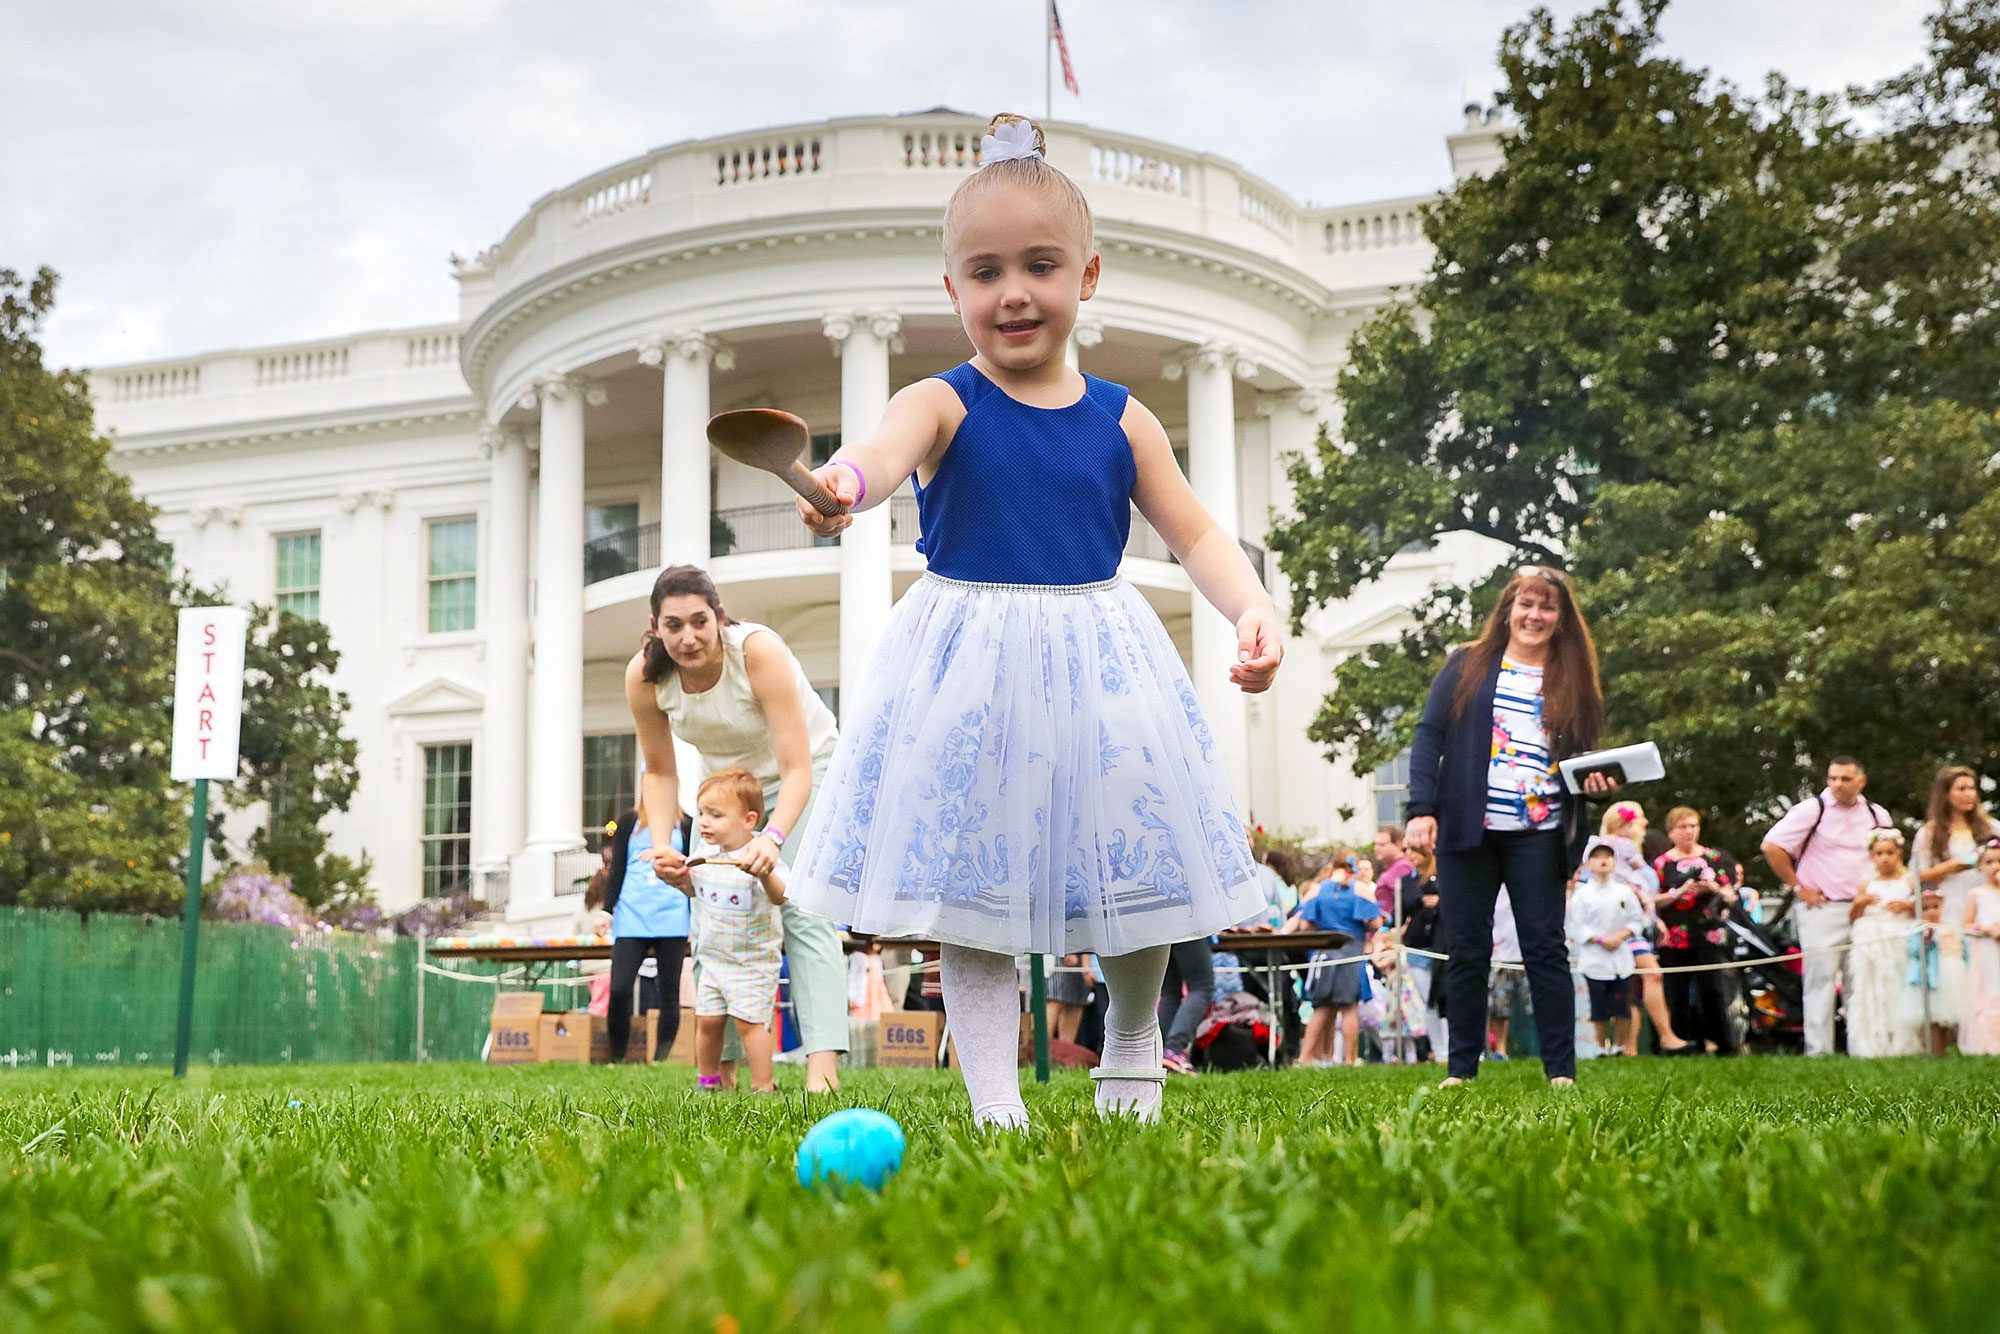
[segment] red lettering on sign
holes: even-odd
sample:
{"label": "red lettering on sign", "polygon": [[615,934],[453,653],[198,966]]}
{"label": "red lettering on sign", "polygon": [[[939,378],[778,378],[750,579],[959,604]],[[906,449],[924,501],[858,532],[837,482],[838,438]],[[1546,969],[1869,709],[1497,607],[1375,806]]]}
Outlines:
{"label": "red lettering on sign", "polygon": [[212,623],[206,623],[203,627],[204,636],[203,643],[214,646],[218,641],[216,626]]}
{"label": "red lettering on sign", "polygon": [[203,654],[205,665],[204,671],[212,673],[213,669],[213,652],[208,652]]}
{"label": "red lettering on sign", "polygon": [[208,748],[211,738],[198,738],[198,743],[200,747],[200,758],[206,759],[208,756]]}
{"label": "red lettering on sign", "polygon": [[201,691],[197,697],[197,702],[207,701],[208,702],[216,702],[217,698],[210,684],[204,683]]}
{"label": "red lettering on sign", "polygon": [[199,713],[198,727],[204,729],[211,729],[215,726],[212,710],[202,709]]}

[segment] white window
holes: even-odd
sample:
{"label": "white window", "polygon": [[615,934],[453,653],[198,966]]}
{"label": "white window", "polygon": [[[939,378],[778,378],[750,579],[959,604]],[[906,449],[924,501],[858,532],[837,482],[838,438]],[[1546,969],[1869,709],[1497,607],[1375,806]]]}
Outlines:
{"label": "white window", "polygon": [[1411,768],[1411,751],[1407,748],[1374,771],[1373,783],[1376,825],[1392,824],[1400,826],[1403,822],[1403,807],[1407,797]]}
{"label": "white window", "polygon": [[584,737],[583,809],[582,814],[584,841],[593,851],[602,847],[606,825],[622,816],[636,804],[637,738],[631,733]]}
{"label": "white window", "polygon": [[320,616],[321,533],[317,530],[278,535],[275,540],[276,571],[274,585],[276,611],[316,621]]}
{"label": "white window", "polygon": [[476,627],[477,520],[470,517],[431,520],[427,525],[427,625],[430,633],[469,631]]}
{"label": "white window", "polygon": [[472,747],[470,743],[448,743],[423,746],[425,780],[422,829],[422,891],[425,897],[447,896],[469,888],[471,875],[472,795]]}

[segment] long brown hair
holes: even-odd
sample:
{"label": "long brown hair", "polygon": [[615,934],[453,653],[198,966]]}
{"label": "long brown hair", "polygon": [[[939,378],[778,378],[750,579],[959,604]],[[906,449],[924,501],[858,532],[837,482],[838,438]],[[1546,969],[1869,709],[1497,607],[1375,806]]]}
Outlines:
{"label": "long brown hair", "polygon": [[[1950,790],[1960,778],[1973,779],[1976,794],[1978,787],[1976,770],[1960,765],[1947,765],[1938,770],[1931,786],[1925,830],[1934,862],[1942,862],[1949,858],[1950,829],[1953,813],[1950,804]],[[1975,843],[1982,844],[1994,835],[1995,825],[1980,802],[1975,801],[1974,807],[1967,817]]]}
{"label": "long brown hair", "polygon": [[1452,703],[1452,720],[1460,718],[1505,650],[1510,638],[1510,615],[1520,591],[1533,582],[1552,590],[1559,614],[1543,676],[1543,722],[1556,754],[1569,757],[1594,747],[1602,727],[1604,708],[1596,648],[1587,623],[1573,596],[1566,575],[1544,567],[1528,567],[1518,571],[1501,592],[1480,637],[1460,650],[1460,672]]}
{"label": "long brown hair", "polygon": [[[668,598],[690,595],[703,597],[715,615],[718,628],[734,623],[725,610],[716,585],[705,571],[691,564],[665,568],[656,580],[650,595],[649,606],[653,623],[657,622],[662,602]],[[642,675],[645,682],[657,684],[677,669],[666,647],[650,625],[641,639],[645,661]]]}

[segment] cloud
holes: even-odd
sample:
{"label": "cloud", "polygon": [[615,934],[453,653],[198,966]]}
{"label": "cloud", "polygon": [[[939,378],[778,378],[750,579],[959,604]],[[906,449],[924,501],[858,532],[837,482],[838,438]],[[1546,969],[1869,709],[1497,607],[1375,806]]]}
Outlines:
{"label": "cloud", "polygon": [[[65,276],[48,343],[57,361],[95,364],[453,318],[457,297],[442,260],[496,241],[536,197],[616,161],[673,141],[837,116],[930,108],[1041,110],[1046,76],[1040,5],[1024,0],[614,0],[557,9],[523,0],[350,0],[326,5],[273,5],[264,0],[106,1],[0,8],[0,43],[15,56],[0,73],[6,106],[35,109],[9,126],[7,191],[0,195],[0,262],[19,269],[50,262]],[[1084,97],[1055,88],[1055,115],[1231,158],[1298,198],[1330,203],[1430,192],[1450,182],[1444,143],[1464,100],[1491,92],[1498,33],[1526,7],[1497,0],[1427,0],[1419,6],[1328,0],[1065,0],[1063,16]],[[1664,22],[1670,51],[1754,89],[1770,67],[1826,90],[1897,70],[1922,52],[1919,0],[1681,0]]]}

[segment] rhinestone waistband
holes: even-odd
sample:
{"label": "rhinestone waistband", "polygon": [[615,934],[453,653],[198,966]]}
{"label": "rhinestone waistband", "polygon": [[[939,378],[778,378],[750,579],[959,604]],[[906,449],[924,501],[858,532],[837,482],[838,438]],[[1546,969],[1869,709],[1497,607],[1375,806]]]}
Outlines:
{"label": "rhinestone waistband", "polygon": [[1087,594],[1106,591],[1119,587],[1124,581],[1119,577],[1087,584],[1036,584],[969,581],[954,579],[927,571],[922,578],[949,588],[983,592],[1027,593],[1045,595],[1068,595]]}

